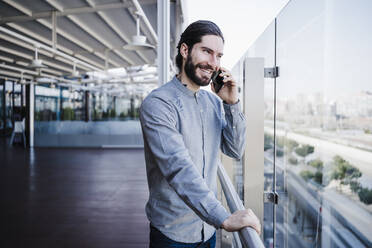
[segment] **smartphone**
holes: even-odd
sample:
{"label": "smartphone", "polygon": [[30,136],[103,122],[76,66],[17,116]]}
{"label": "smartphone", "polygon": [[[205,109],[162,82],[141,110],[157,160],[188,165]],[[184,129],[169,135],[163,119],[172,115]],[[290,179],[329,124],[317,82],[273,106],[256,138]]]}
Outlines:
{"label": "smartphone", "polygon": [[216,95],[218,93],[224,84],[223,80],[224,78],[218,75],[223,72],[220,70],[217,71],[214,71],[211,78],[215,91]]}

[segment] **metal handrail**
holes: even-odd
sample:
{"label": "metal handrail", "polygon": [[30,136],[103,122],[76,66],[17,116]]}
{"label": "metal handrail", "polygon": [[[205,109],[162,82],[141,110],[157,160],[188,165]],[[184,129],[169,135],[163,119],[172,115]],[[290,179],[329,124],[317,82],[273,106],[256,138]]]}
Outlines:
{"label": "metal handrail", "polygon": [[[245,209],[242,202],[239,197],[226,172],[221,163],[218,167],[218,175],[223,191],[225,195],[228,206],[232,214],[233,213],[238,210],[243,210]],[[238,232],[242,246],[245,248],[264,248],[264,245],[257,232],[253,228],[249,227],[245,227]]]}

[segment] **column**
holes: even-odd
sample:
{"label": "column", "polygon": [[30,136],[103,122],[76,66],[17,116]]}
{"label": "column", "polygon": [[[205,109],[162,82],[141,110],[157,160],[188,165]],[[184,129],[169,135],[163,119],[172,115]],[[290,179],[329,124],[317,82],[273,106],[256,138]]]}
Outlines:
{"label": "column", "polygon": [[247,130],[246,135],[246,145],[243,160],[244,201],[245,208],[251,208],[255,213],[263,225],[263,213],[264,167],[264,58],[245,58],[243,89],[244,99],[244,112],[246,119]]}
{"label": "column", "polygon": [[34,147],[34,85],[35,84],[31,83],[26,86],[26,131],[27,143],[30,148]]}
{"label": "column", "polygon": [[158,23],[158,49],[157,53],[158,75],[158,84],[161,85],[169,81],[170,77],[170,5],[169,0],[163,0],[161,1],[157,1],[157,7],[158,13],[157,17]]}

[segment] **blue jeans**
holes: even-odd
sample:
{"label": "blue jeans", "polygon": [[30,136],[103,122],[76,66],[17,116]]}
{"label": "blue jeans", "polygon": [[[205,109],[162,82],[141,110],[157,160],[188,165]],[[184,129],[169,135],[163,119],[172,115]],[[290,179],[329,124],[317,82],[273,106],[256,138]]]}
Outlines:
{"label": "blue jeans", "polygon": [[190,243],[184,243],[175,241],[170,239],[163,234],[157,229],[151,225],[150,226],[150,248],[215,248],[216,240],[216,233],[208,240],[206,242]]}

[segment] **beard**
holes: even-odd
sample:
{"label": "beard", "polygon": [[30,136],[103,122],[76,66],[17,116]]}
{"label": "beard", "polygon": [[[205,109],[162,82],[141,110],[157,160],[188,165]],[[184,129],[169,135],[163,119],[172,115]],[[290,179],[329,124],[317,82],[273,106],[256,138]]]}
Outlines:
{"label": "beard", "polygon": [[212,67],[208,65],[204,65],[200,63],[196,64],[196,65],[192,62],[192,58],[189,54],[185,63],[184,69],[186,74],[191,80],[192,81],[199,86],[206,86],[210,83],[211,77],[198,77],[196,74],[196,68],[205,69],[213,70],[213,68]]}

